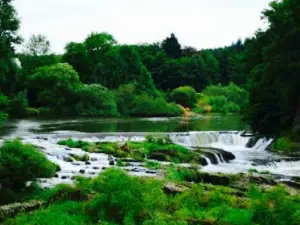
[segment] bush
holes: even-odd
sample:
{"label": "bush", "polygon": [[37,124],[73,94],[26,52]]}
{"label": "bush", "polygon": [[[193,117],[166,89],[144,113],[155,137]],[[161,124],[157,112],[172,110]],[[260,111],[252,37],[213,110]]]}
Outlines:
{"label": "bush", "polygon": [[168,103],[165,98],[161,93],[156,90],[150,93],[144,90],[140,90],[139,85],[132,83],[131,84],[123,85],[115,92],[119,112],[123,115],[136,116],[178,116],[183,113],[182,109],[174,103]]}
{"label": "bush", "polygon": [[32,145],[24,144],[18,139],[10,141],[6,141],[0,149],[0,182],[2,187],[6,188],[19,189],[25,186],[27,181],[32,181],[38,178],[49,178],[53,176],[57,170],[57,166],[51,162],[40,152]]}
{"label": "bush", "polygon": [[171,103],[167,103],[165,99],[161,98],[154,98],[148,95],[144,94],[142,95],[136,96],[135,100],[135,104],[133,109],[129,111],[129,114],[133,116],[178,116],[182,114],[182,109],[178,106],[175,104]]}
{"label": "bush", "polygon": [[182,86],[184,87],[180,87],[173,90],[171,94],[171,99],[178,104],[182,105],[183,106],[193,108],[197,100],[197,94],[193,87],[187,86]]}
{"label": "bush", "polygon": [[248,103],[248,92],[245,90],[232,83],[227,86],[220,86],[222,85],[214,86],[216,85],[209,86],[202,91],[201,95],[197,96],[199,97],[197,104],[196,112],[205,112],[228,113],[237,113],[241,111]]}
{"label": "bush", "polygon": [[118,115],[116,102],[113,94],[108,90],[102,86],[97,84],[93,84],[89,85],[85,85],[74,92],[74,98],[76,98],[75,102],[75,107],[74,112],[75,116],[95,116],[93,117],[102,116],[116,116]]}
{"label": "bush", "polygon": [[61,140],[57,142],[60,145],[65,145],[71,148],[76,148],[87,149],[90,145],[90,143],[88,142],[83,141],[79,140],[77,141],[72,139],[68,139],[66,140]]}
{"label": "bush", "polygon": [[151,179],[142,181],[135,177],[128,176],[123,170],[114,169],[110,169],[99,175],[94,182],[93,189],[98,193],[93,200],[88,203],[86,210],[96,221],[104,219],[118,224],[126,224],[124,225],[138,224],[146,218],[155,215],[155,213],[161,211],[166,204],[166,198],[162,191],[160,182]]}
{"label": "bush", "polygon": [[29,117],[36,117],[40,115],[41,114],[40,109],[34,108],[27,108],[26,111],[26,115]]}
{"label": "bush", "polygon": [[76,90],[82,86],[77,73],[70,65],[64,63],[60,63],[51,66],[47,66],[39,68],[33,74],[28,77],[28,84],[30,88],[37,90],[38,94],[38,102],[39,106],[43,107],[47,107],[60,113],[61,114],[68,112],[68,111],[73,104],[72,100],[74,90]]}
{"label": "bush", "polygon": [[12,117],[17,118],[21,118],[26,116],[27,114],[28,103],[27,94],[26,92],[21,92],[15,96],[10,100],[9,105],[9,115]]}

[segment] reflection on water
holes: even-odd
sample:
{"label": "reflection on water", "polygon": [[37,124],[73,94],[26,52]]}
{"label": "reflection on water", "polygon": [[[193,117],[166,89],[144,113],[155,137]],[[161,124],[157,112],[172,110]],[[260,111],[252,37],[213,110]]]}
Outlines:
{"label": "reflection on water", "polygon": [[0,132],[0,136],[24,136],[36,133],[47,133],[57,131],[75,131],[92,133],[95,132],[174,132],[197,131],[207,131],[240,130],[244,130],[248,127],[243,123],[238,115],[201,115],[203,116],[191,117],[165,118],[138,118],[116,119],[97,119],[93,118],[89,119],[75,119],[53,120],[21,120],[9,121],[2,125]]}

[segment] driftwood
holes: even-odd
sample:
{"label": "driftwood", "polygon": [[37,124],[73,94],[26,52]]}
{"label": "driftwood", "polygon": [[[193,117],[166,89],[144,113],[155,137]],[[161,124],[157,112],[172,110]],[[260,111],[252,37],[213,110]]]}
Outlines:
{"label": "driftwood", "polygon": [[20,213],[32,211],[38,209],[44,205],[45,203],[41,201],[29,201],[31,202],[19,203],[15,203],[7,205],[1,206],[0,207],[0,221],[2,221],[10,217],[13,217]]}

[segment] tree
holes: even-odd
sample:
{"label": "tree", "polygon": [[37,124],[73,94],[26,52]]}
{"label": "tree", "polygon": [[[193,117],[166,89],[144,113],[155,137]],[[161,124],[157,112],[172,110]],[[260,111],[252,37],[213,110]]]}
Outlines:
{"label": "tree", "polygon": [[6,120],[8,116],[6,112],[6,110],[8,106],[9,102],[7,96],[3,95],[0,91],[0,123],[5,120]]}
{"label": "tree", "polygon": [[263,18],[267,20],[270,24],[269,28],[265,31],[258,31],[254,39],[247,41],[246,47],[246,53],[247,69],[250,70],[251,82],[250,100],[248,116],[253,129],[262,133],[269,135],[273,135],[292,130],[293,123],[297,117],[297,110],[300,97],[299,98],[298,88],[300,84],[300,64],[299,62],[300,48],[299,40],[300,36],[300,2],[296,0],[286,0],[284,1],[275,1],[270,3],[270,8],[263,12]]}
{"label": "tree", "polygon": [[71,65],[78,73],[80,77],[80,80],[84,83],[90,83],[92,82],[90,78],[90,77],[93,72],[93,68],[90,67],[88,56],[88,51],[85,44],[83,43],[78,43],[72,42],[67,44],[65,48],[65,52],[62,58],[62,61],[67,63]]}
{"label": "tree", "polygon": [[24,53],[27,54],[35,56],[45,55],[50,53],[50,42],[45,35],[39,34],[35,35],[32,35],[29,39],[25,45]]}
{"label": "tree", "polygon": [[97,82],[109,88],[114,89],[118,88],[121,84],[127,84],[134,81],[139,85],[143,86],[144,89],[151,90],[155,89],[152,78],[150,73],[140,60],[136,50],[134,46],[123,45],[121,46],[116,46],[110,49],[107,53],[97,65],[95,72],[95,78]]}
{"label": "tree", "polygon": [[12,93],[15,87],[16,80],[17,66],[14,59],[16,55],[15,56],[15,52],[14,45],[21,44],[21,39],[18,34],[19,25],[19,21],[17,17],[16,12],[12,4],[12,0],[0,0],[0,88],[6,93]]}
{"label": "tree", "polygon": [[72,42],[68,44],[65,48],[65,52],[63,56],[63,61],[73,66],[73,67],[79,74],[81,81],[88,84],[94,83],[98,83],[97,72],[97,65],[103,61],[106,56],[110,51],[110,50],[117,42],[111,34],[105,33],[92,33],[87,37],[83,43],[76,43]]}
{"label": "tree", "polygon": [[178,40],[175,35],[175,34],[172,33],[170,37],[168,37],[163,41],[162,46],[163,49],[167,55],[171,58],[180,58],[182,54],[181,46],[178,41]]}
{"label": "tree", "polygon": [[68,110],[70,105],[72,105],[72,98],[74,90],[78,89],[81,85],[78,74],[70,65],[61,63],[50,66],[47,66],[37,69],[35,73],[29,76],[28,81],[29,88],[33,88],[37,91],[38,95],[37,99],[39,106],[49,107],[62,113],[66,110]]}
{"label": "tree", "polygon": [[184,105],[182,106],[193,108],[193,107],[197,100],[197,97],[195,89],[189,86],[183,86],[177,88],[172,91],[171,96],[172,100],[179,104]]}
{"label": "tree", "polygon": [[213,53],[208,51],[204,54],[205,68],[205,72],[206,80],[211,84],[218,84],[220,81],[220,72],[219,63],[218,61],[213,54]]}

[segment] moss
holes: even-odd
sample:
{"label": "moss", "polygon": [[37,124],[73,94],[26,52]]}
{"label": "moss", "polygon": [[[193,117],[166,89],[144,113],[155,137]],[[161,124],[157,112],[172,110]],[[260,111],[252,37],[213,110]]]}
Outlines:
{"label": "moss", "polygon": [[86,162],[90,160],[90,158],[88,154],[85,154],[81,156],[73,154],[70,154],[71,157],[77,161],[81,161]]}
{"label": "moss", "polygon": [[[162,138],[151,138],[149,136],[145,142],[129,142],[123,143],[111,142],[107,142],[91,143],[80,141],[76,141],[72,139],[64,140],[59,141],[58,144],[65,145],[76,148],[82,148],[84,151],[98,153],[104,153],[121,159],[124,158],[131,158],[137,160],[144,161],[146,158],[160,161],[164,161],[178,163],[197,163],[201,158],[201,154],[197,152],[192,151],[182,146],[172,143],[170,139],[166,137]],[[79,159],[77,156],[73,157],[74,159],[82,161],[82,158]]]}
{"label": "moss", "polygon": [[291,139],[290,137],[286,136],[284,137],[282,137],[275,140],[272,145],[271,148],[275,151],[287,154],[294,155],[300,155],[300,142],[297,142]]}
{"label": "moss", "polygon": [[157,170],[161,168],[161,164],[159,162],[151,161],[146,161],[145,165],[144,165],[146,168],[153,169]]}

